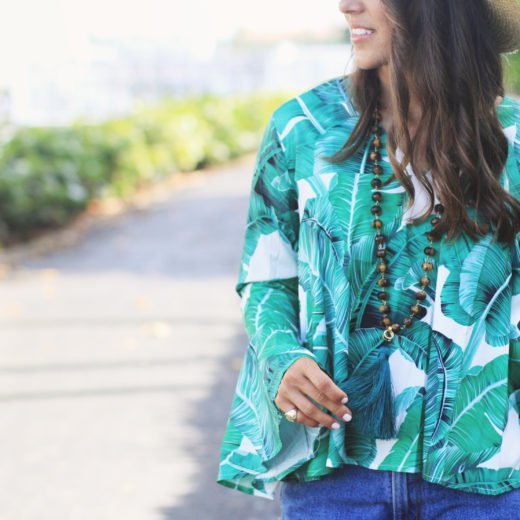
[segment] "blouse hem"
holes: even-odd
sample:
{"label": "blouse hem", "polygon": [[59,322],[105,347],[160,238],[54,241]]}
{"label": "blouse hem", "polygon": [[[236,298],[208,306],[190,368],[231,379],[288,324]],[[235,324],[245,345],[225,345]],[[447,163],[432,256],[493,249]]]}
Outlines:
{"label": "blouse hem", "polygon": [[[216,479],[217,483],[229,488],[235,489],[249,495],[252,495],[274,500],[277,487],[283,482],[291,481],[303,482],[307,482],[319,480],[326,475],[331,473],[335,468],[329,468],[330,471],[324,473],[307,475],[303,478],[293,479],[288,478],[254,479],[245,478],[244,480],[248,480],[248,485],[240,484],[240,479],[236,480],[226,479]],[[398,473],[410,473],[419,474],[422,479],[430,483],[440,485],[453,490],[471,493],[476,493],[489,496],[496,496],[520,488],[520,479],[509,480],[505,480],[493,483],[491,489],[489,483],[482,482],[467,484],[462,483],[458,484],[454,484],[448,480],[439,479],[427,474],[423,474],[421,471],[402,471]],[[262,483],[263,491],[254,486],[254,481]],[[377,468],[370,468],[379,471]],[[384,470],[387,471],[396,471],[394,470]]]}

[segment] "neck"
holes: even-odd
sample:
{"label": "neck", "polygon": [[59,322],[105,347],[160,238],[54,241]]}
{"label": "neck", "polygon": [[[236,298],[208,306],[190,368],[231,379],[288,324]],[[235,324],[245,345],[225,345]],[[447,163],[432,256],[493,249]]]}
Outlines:
{"label": "neck", "polygon": [[[389,70],[389,66],[386,64],[378,67],[378,76],[380,81],[382,97],[381,102],[382,107],[381,111],[384,123],[383,124],[387,129],[392,124],[394,117],[390,101],[391,97],[390,93],[391,91]],[[421,112],[420,110],[420,106],[416,99],[412,97],[409,106],[408,126],[412,130],[415,128],[419,120]]]}
{"label": "neck", "polygon": [[388,65],[383,65],[378,68],[378,76],[380,81],[382,97],[381,102],[383,109],[387,109],[390,104],[389,99],[390,101],[390,86],[389,69]]}

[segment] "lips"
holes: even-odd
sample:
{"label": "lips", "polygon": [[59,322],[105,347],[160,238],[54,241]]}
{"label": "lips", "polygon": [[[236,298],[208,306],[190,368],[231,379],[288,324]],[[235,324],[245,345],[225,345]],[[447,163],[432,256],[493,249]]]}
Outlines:
{"label": "lips", "polygon": [[375,30],[369,28],[359,27],[352,27],[350,32],[351,34],[351,41],[354,43],[362,42],[370,38],[375,32]]}

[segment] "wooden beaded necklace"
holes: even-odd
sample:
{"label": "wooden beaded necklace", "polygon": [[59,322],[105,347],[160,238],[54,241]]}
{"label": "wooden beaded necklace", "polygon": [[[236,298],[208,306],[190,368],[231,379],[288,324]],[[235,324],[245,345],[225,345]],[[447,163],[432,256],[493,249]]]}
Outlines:
{"label": "wooden beaded necklace", "polygon": [[380,324],[383,328],[382,338],[352,370],[342,388],[349,397],[349,406],[353,412],[353,419],[345,429],[355,428],[358,433],[373,438],[386,439],[395,438],[396,434],[394,396],[388,359],[391,353],[390,343],[395,335],[412,326],[414,317],[420,320],[425,314],[427,309],[420,304],[427,296],[425,289],[430,283],[429,273],[434,269],[431,260],[437,252],[432,243],[440,238],[435,229],[444,210],[443,204],[438,203],[433,207],[437,215],[431,219],[432,229],[426,234],[430,243],[424,250],[426,257],[422,265],[424,274],[419,281],[422,288],[415,293],[416,303],[410,306],[411,313],[399,323],[390,318],[390,307],[388,303],[388,294],[384,289],[391,284],[385,276],[388,272],[388,265],[385,261],[386,253],[386,239],[382,233],[383,223],[381,219],[383,194],[379,190],[382,186],[381,176],[383,172],[380,153],[382,128],[380,124],[381,118],[377,104],[373,116],[371,148],[369,158],[373,162],[372,197],[374,204],[371,208],[371,214],[375,217],[371,224],[375,230],[376,256],[379,260],[376,271],[381,275],[377,283],[381,289],[377,296],[382,302],[379,307],[382,317]]}
{"label": "wooden beaded necklace", "polygon": [[[385,290],[389,283],[385,276],[389,266],[385,263],[386,251],[386,240],[381,231],[383,223],[380,217],[382,213],[382,208],[380,204],[383,199],[382,193],[378,189],[383,185],[380,177],[383,173],[383,167],[378,163],[382,160],[379,150],[381,143],[380,136],[381,132],[379,108],[376,106],[374,113],[374,124],[372,128],[373,137],[370,158],[374,163],[373,171],[374,177],[371,182],[371,186],[377,190],[372,193],[372,199],[375,203],[371,208],[371,213],[375,216],[371,226],[376,230],[375,241],[377,245],[376,255],[380,260],[377,269],[381,276],[377,283],[381,289],[377,296],[382,302],[378,310],[383,314],[380,323],[384,328],[383,337],[384,341],[391,341],[396,333],[400,333],[403,328],[412,326],[414,317],[423,318],[427,310],[419,304],[426,299],[427,295],[424,289],[417,291],[415,295],[417,299],[415,304],[410,306],[411,314],[404,318],[401,324],[390,319],[390,308],[387,302],[388,294]],[[429,285],[430,281],[428,274],[434,268],[431,260],[437,252],[432,243],[440,238],[434,234],[435,229],[445,208],[439,203],[433,208],[437,214],[430,220],[433,228],[427,235],[430,245],[424,248],[424,252],[426,256],[425,260],[422,264],[422,268],[425,274],[418,280],[423,288]]]}

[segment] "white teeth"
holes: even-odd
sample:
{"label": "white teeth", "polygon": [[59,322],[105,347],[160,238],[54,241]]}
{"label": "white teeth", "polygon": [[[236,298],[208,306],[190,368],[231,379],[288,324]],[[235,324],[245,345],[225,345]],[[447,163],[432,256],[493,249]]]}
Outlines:
{"label": "white teeth", "polygon": [[358,35],[371,34],[376,31],[364,29],[358,28],[356,28],[351,30],[351,33],[354,34]]}

